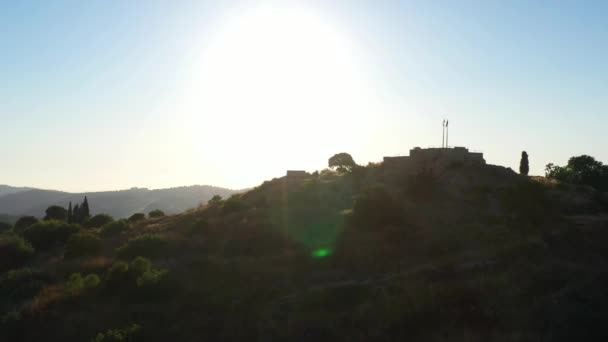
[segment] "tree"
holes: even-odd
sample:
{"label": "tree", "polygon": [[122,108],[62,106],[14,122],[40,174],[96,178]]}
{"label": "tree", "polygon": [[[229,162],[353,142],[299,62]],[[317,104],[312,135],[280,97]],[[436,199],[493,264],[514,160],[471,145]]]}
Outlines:
{"label": "tree", "polygon": [[86,227],[98,228],[106,224],[114,221],[113,217],[107,214],[98,214],[83,222]]}
{"label": "tree", "polygon": [[90,211],[87,197],[85,195],[84,201],[81,207],[82,214],[82,218],[83,220],[90,217]]}
{"label": "tree", "polygon": [[150,218],[156,217],[160,217],[165,216],[165,214],[162,210],[158,209],[148,212],[150,213],[148,214]]}
{"label": "tree", "polygon": [[68,223],[72,223],[73,217],[72,203],[70,200],[67,214],[67,221]]}
{"label": "tree", "polygon": [[72,221],[69,223],[75,223],[80,222],[81,216],[81,210],[79,204],[76,204],[73,209],[72,217]]}
{"label": "tree", "polygon": [[39,222],[39,221],[36,217],[32,216],[23,216],[18,219],[15,224],[13,230],[17,233],[22,233],[25,229],[34,224]]}
{"label": "tree", "polygon": [[350,173],[357,165],[351,155],[347,153],[338,153],[331,157],[328,161],[328,167],[335,169],[341,173]]}
{"label": "tree", "polygon": [[67,210],[60,206],[54,205],[49,207],[48,207],[45,212],[46,214],[44,218],[44,220],[54,220],[65,221],[67,218]]}
{"label": "tree", "polygon": [[128,222],[134,223],[145,219],[145,214],[143,213],[135,213],[128,218]]}
{"label": "tree", "polygon": [[521,155],[520,165],[519,170],[520,170],[520,174],[523,175],[527,176],[529,172],[529,164],[528,155],[526,151],[523,151]]}
{"label": "tree", "polygon": [[571,157],[566,166],[558,166],[551,163],[546,165],[545,172],[545,176],[547,177],[574,184],[591,186],[601,191],[608,191],[608,165],[604,165],[593,157],[586,155],[580,155],[582,156]]}
{"label": "tree", "polygon": [[222,203],[222,199],[223,200],[221,196],[216,194],[208,201],[208,204],[211,206],[216,206]]}

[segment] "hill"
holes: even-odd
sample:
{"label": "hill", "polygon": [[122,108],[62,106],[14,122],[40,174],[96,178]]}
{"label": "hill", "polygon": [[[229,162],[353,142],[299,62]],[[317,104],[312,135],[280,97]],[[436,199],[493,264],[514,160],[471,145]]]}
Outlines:
{"label": "hill", "polygon": [[196,185],[192,186],[152,190],[144,188],[134,188],[127,190],[99,192],[75,193],[70,193],[58,191],[34,189],[7,194],[0,197],[0,214],[15,216],[31,215],[38,217],[43,217],[46,208],[52,205],[59,205],[67,208],[69,202],[78,203],[86,196],[91,204],[92,214],[101,213],[106,213],[118,218],[123,218],[137,212],[148,212],[155,209],[160,209],[168,213],[176,213],[193,208],[207,201],[215,194],[226,197],[238,191],[217,187]]}
{"label": "hill", "polygon": [[6,195],[20,192],[30,190],[33,188],[23,187],[14,187],[0,184],[0,197]]}
{"label": "hill", "polygon": [[[23,234],[39,246],[31,257],[22,260],[21,270],[5,273],[0,280],[1,339],[27,341],[115,341],[117,336],[130,341],[250,341],[404,341],[602,341],[607,337],[603,324],[608,317],[608,273],[608,202],[605,195],[590,188],[520,176],[503,167],[451,165],[439,175],[423,170],[410,176],[398,175],[381,164],[358,168],[344,175],[329,171],[269,181],[250,191],[176,215],[148,219],[117,228],[87,229],[94,238],[72,239],[65,245],[67,228],[47,229],[57,242],[48,246],[35,238],[44,225]],[[79,249],[80,244],[94,248]]]}

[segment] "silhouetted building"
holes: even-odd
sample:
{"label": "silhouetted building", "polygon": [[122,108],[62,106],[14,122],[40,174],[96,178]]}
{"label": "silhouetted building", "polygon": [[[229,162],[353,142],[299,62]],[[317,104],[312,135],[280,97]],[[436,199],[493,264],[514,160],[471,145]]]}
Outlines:
{"label": "silhouetted building", "polygon": [[390,169],[398,169],[407,172],[414,172],[421,169],[428,169],[437,171],[453,165],[485,165],[486,163],[483,157],[483,153],[475,152],[470,152],[466,147],[442,148],[424,148],[416,147],[410,150],[410,156],[383,157],[384,167]]}

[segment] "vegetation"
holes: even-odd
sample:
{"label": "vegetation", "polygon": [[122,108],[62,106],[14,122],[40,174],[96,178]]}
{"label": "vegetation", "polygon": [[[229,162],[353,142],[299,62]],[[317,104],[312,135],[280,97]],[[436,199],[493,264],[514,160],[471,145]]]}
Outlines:
{"label": "vegetation", "polygon": [[371,340],[458,341],[593,341],[606,339],[603,323],[608,314],[604,293],[608,283],[604,273],[608,265],[606,219],[607,208],[600,200],[603,194],[589,187],[572,186],[540,177],[520,177],[514,171],[498,167],[449,167],[443,172],[423,170],[387,178],[384,165],[370,165],[347,172],[322,171],[300,180],[273,179],[244,194],[214,200],[196,209],[158,219],[118,220],[90,230],[53,220],[36,223],[23,230],[23,239],[9,232],[0,238],[0,256],[12,250],[22,257],[0,259],[19,261],[5,267],[0,278],[0,341],[181,341],[306,340],[367,341]]}
{"label": "vegetation", "polygon": [[60,221],[43,221],[30,226],[23,231],[23,237],[33,245],[36,250],[47,250],[51,248],[64,245],[70,237],[73,234],[77,232],[81,229],[80,226]]}
{"label": "vegetation", "polygon": [[101,227],[105,225],[114,221],[113,217],[107,214],[97,214],[84,222],[84,226],[88,227],[97,228]]}
{"label": "vegetation", "polygon": [[569,183],[581,185],[586,185],[591,186],[601,191],[608,191],[608,166],[588,155],[583,155],[570,158],[567,165],[562,167],[551,163],[546,166],[545,171],[546,177]]}
{"label": "vegetation", "polygon": [[128,222],[131,223],[135,223],[140,221],[145,220],[145,214],[143,213],[135,213],[128,218]]}
{"label": "vegetation", "polygon": [[347,153],[338,153],[331,157],[328,161],[328,167],[336,170],[341,173],[347,173],[352,172],[353,169],[357,167],[357,165],[351,155]]}
{"label": "vegetation", "polygon": [[16,222],[14,226],[14,231],[17,233],[21,234],[25,229],[34,224],[38,222],[38,218],[31,216],[24,216],[19,218]]}
{"label": "vegetation", "polygon": [[528,155],[526,151],[523,151],[521,155],[521,157],[519,169],[521,175],[523,175],[527,176],[529,172],[529,164]]}
{"label": "vegetation", "polygon": [[45,212],[46,214],[44,218],[44,220],[56,220],[65,221],[67,218],[67,210],[64,208],[60,206],[55,205],[47,208]]}
{"label": "vegetation", "polygon": [[165,214],[162,210],[158,209],[157,209],[149,212],[148,216],[151,218],[161,217],[165,216]]}
{"label": "vegetation", "polygon": [[0,272],[2,272],[22,266],[33,256],[34,250],[30,243],[29,243],[22,238],[18,236],[5,235],[0,237]]}
{"label": "vegetation", "polygon": [[69,240],[67,242],[65,250],[65,257],[76,257],[97,255],[102,247],[100,238],[94,234],[89,232],[80,232],[70,236]]}

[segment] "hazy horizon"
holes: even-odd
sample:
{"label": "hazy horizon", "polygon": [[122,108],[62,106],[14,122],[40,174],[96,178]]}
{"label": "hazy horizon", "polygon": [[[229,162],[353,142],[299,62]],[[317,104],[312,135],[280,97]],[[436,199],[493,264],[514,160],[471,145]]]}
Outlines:
{"label": "hazy horizon", "polygon": [[441,146],[441,122],[446,117],[450,122],[450,145],[482,151],[487,162],[518,170],[521,151],[526,150],[530,156],[530,175],[541,175],[547,163],[565,164],[570,156],[587,154],[608,163],[604,129],[608,122],[608,20],[608,3],[599,1],[575,2],[480,1],[395,3],[391,2],[311,1],[206,2],[36,1],[0,4],[0,118],[2,125],[0,184],[75,192],[129,189],[133,187],[160,188],[201,184],[237,189],[248,188],[284,174],[287,169],[321,170],[335,152],[349,152],[360,165],[382,160],[382,156],[407,155],[411,147]]}

